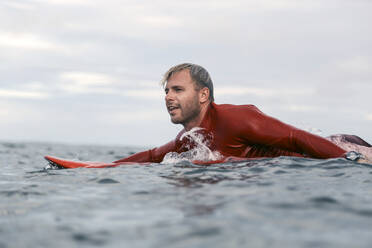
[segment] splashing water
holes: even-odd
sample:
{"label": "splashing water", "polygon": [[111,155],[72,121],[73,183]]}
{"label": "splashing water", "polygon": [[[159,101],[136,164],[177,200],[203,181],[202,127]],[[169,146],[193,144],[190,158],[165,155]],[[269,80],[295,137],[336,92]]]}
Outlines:
{"label": "splashing water", "polygon": [[161,163],[164,164],[178,163],[182,161],[196,161],[194,160],[203,161],[214,161],[222,159],[224,157],[217,151],[211,151],[208,145],[208,141],[204,135],[200,133],[203,129],[199,127],[196,127],[186,132],[180,137],[181,142],[182,140],[187,139],[192,143],[196,145],[193,148],[185,152],[179,153],[175,152],[171,152],[167,153]]}

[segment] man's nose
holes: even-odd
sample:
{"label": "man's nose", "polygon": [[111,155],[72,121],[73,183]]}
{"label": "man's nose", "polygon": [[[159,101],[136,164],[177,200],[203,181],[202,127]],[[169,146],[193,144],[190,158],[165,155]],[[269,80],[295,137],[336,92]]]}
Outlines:
{"label": "man's nose", "polygon": [[171,91],[168,91],[165,96],[165,100],[166,102],[174,100],[174,96]]}

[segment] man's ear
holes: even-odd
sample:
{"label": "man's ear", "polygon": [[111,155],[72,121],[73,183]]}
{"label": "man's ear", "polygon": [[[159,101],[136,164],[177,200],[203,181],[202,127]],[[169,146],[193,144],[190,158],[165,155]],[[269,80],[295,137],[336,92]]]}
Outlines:
{"label": "man's ear", "polygon": [[200,103],[204,103],[208,101],[209,100],[209,96],[210,92],[208,88],[206,87],[205,87],[201,89],[199,93],[199,95]]}

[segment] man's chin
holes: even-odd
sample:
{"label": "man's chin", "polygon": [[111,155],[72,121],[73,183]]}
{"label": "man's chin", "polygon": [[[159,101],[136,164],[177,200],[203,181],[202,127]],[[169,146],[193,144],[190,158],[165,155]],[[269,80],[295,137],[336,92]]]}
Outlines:
{"label": "man's chin", "polygon": [[181,124],[182,123],[180,119],[176,118],[172,118],[171,116],[171,122],[174,124]]}

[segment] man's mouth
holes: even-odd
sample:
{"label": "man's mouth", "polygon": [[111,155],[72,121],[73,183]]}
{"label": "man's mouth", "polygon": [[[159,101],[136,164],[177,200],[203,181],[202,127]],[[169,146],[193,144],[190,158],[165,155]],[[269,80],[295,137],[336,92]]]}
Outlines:
{"label": "man's mouth", "polygon": [[172,112],[179,108],[178,106],[167,106],[168,111],[171,115],[172,113]]}

